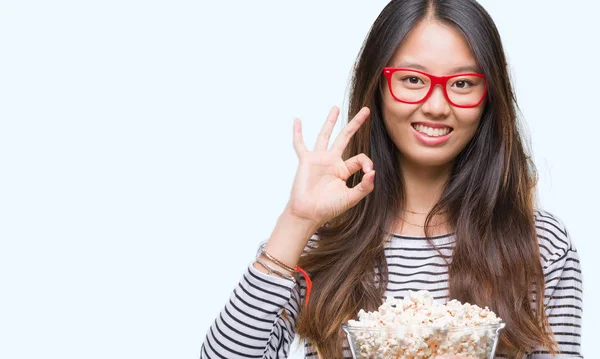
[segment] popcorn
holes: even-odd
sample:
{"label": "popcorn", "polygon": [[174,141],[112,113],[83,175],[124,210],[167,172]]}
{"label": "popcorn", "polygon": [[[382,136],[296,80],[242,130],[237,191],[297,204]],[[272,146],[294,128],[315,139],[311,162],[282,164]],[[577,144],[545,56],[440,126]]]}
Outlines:
{"label": "popcorn", "polygon": [[431,294],[426,290],[416,292],[410,291],[408,296],[403,299],[388,298],[375,312],[358,311],[358,320],[350,320],[347,327],[351,346],[356,358],[380,359],[417,359],[434,358],[439,355],[451,355],[487,359],[495,348],[499,331],[504,325],[499,317],[487,307],[483,308],[467,303],[463,304],[456,300],[452,300],[445,304],[435,303]]}

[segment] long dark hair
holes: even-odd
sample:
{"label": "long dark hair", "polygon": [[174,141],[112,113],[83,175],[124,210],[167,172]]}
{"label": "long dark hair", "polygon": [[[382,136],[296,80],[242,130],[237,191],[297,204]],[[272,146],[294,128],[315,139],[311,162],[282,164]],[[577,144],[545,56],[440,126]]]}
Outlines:
{"label": "long dark hair", "polygon": [[[355,206],[320,228],[318,246],[300,259],[299,265],[311,273],[313,280],[313,293],[308,307],[301,310],[297,322],[297,333],[315,346],[323,358],[342,358],[342,343],[341,324],[355,317],[359,309],[374,310],[381,304],[387,284],[388,273],[384,245],[404,203],[404,186],[396,148],[386,131],[382,117],[381,70],[386,66],[409,31],[422,20],[432,18],[451,26],[463,35],[487,80],[489,88],[479,127],[474,137],[457,157],[451,174],[441,198],[428,217],[426,223],[435,215],[447,210],[457,241],[449,267],[449,294],[451,298],[491,308],[508,324],[501,337],[501,350],[517,358],[538,345],[554,351],[555,343],[543,309],[544,277],[541,266],[533,213],[536,178],[535,168],[526,153],[520,133],[516,114],[517,104],[509,78],[506,61],[499,34],[489,14],[475,0],[393,0],[385,7],[372,26],[355,63],[347,118],[351,118],[365,105],[371,109],[370,117],[354,136],[343,154],[344,160],[362,152],[371,158],[377,171],[374,191]],[[361,182],[362,175],[360,171],[347,180],[348,187]]]}

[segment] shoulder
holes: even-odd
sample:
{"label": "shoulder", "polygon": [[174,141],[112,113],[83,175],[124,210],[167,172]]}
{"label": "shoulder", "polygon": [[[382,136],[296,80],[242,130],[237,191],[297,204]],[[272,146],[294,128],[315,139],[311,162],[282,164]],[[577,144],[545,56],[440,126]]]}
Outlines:
{"label": "shoulder", "polygon": [[542,262],[546,264],[563,258],[571,252],[576,252],[576,249],[570,237],[564,222],[554,214],[542,209],[536,209],[534,213],[536,230]]}

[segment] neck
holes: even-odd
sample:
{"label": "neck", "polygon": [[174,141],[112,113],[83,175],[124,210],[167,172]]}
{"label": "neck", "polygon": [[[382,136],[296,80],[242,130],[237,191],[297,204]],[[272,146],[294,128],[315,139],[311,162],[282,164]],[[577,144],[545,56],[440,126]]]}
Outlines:
{"label": "neck", "polygon": [[[412,236],[425,236],[426,232],[424,227],[425,223],[426,215],[421,213],[429,213],[433,206],[439,201],[452,170],[452,163],[442,166],[422,166],[400,158],[400,163],[404,185],[404,199],[403,208],[399,208],[399,217],[394,227],[394,233],[402,234]],[[429,227],[428,234],[433,236],[437,235],[450,233],[452,229],[445,214],[441,213],[439,216],[435,216]],[[420,213],[411,213],[407,211],[422,212]]]}
{"label": "neck", "polygon": [[431,166],[422,166],[412,163],[401,158],[400,161],[404,183],[405,196],[404,209],[419,212],[429,212],[432,208],[440,199],[447,181],[450,175],[452,167],[452,163],[442,166],[433,167]]}

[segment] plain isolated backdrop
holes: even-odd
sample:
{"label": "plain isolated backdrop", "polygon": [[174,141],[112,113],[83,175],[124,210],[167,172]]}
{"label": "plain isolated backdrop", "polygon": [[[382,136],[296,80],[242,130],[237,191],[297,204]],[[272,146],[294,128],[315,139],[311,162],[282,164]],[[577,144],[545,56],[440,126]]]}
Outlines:
{"label": "plain isolated backdrop", "polygon": [[[297,163],[292,144],[292,120],[297,116],[303,120],[305,140],[310,149],[331,105],[345,107],[350,70],[367,31],[387,1],[223,1],[159,0],[49,1],[0,1],[0,358],[30,358],[197,358],[203,337],[255,253],[257,244],[268,237],[288,198]],[[523,116],[527,123],[540,176],[539,193],[542,207],[563,219],[581,255],[584,279],[584,354],[594,358],[594,337],[598,334],[600,291],[593,273],[598,271],[598,179],[599,91],[598,2],[591,0],[554,1],[482,0],[496,22],[504,42]]]}

